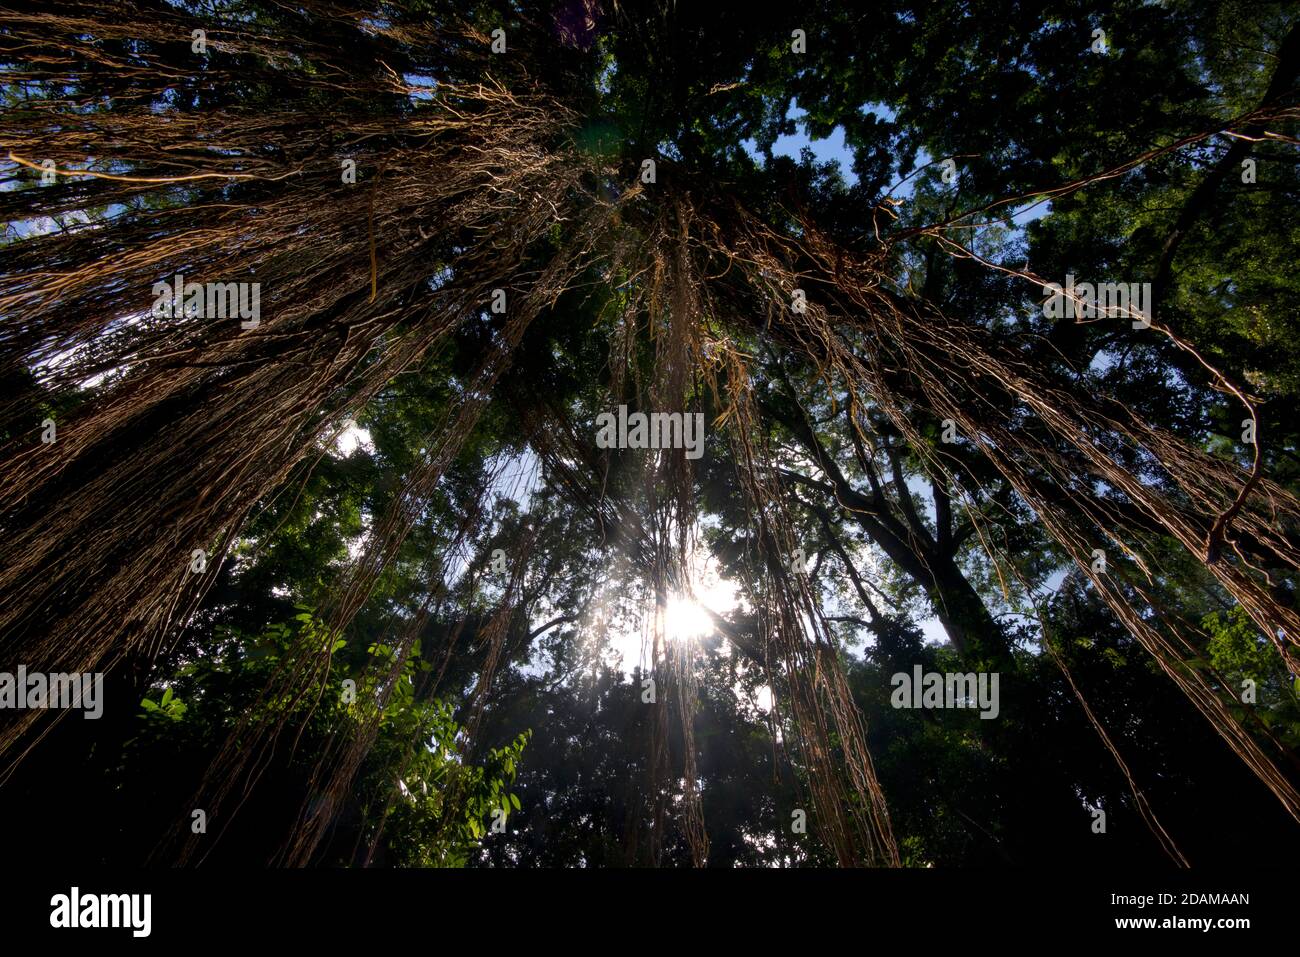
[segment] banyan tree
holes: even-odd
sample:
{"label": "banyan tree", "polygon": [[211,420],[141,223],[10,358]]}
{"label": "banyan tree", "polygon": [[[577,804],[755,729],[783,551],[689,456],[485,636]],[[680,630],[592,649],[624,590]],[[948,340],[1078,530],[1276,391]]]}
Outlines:
{"label": "banyan tree", "polygon": [[[638,589],[648,710],[625,841],[629,862],[658,864],[667,834],[701,867],[711,859],[696,742],[699,654],[667,621],[696,590],[714,507],[703,486],[722,483],[734,537],[727,553],[745,611],[711,620],[771,688],[773,741],[806,790],[809,830],[839,865],[900,866],[902,841],[845,665],[844,620],[875,641],[891,628],[890,599],[860,567],[859,535],[932,613],[966,670],[999,673],[1009,700],[1024,650],[1055,661],[1164,855],[1189,862],[1127,761],[1121,733],[1096,711],[1048,627],[1011,634],[996,602],[1014,602],[1032,620],[1043,576],[1016,544],[1032,528],[1064,574],[1101,604],[1291,819],[1300,822],[1295,742],[1243,705],[1242,687],[1204,664],[1206,629],[1169,600],[1178,588],[1202,589],[1238,612],[1283,676],[1300,674],[1300,615],[1291,596],[1300,560],[1300,499],[1288,465],[1293,427],[1272,414],[1270,385],[1183,315],[1200,279],[1188,250],[1259,175],[1271,205],[1295,202],[1298,41],[1293,23],[1259,72],[1210,109],[1169,109],[1163,123],[1112,115],[1114,141],[1083,144],[1070,165],[996,121],[1016,94],[1015,65],[956,50],[990,116],[986,152],[944,148],[943,123],[906,124],[955,94],[895,76],[901,93],[873,119],[834,69],[889,74],[858,41],[866,26],[820,6],[724,28],[721,15],[589,1],[507,4],[75,2],[0,10],[0,172],[6,236],[0,251],[0,670],[104,674],[122,709],[204,620],[214,589],[246,553],[253,522],[312,483],[323,454],[398,382],[454,351],[441,383],[453,399],[409,443],[409,457],[345,560],[325,567],[312,621],[217,748],[185,806],[159,815],[153,861],[201,863],[313,714],[328,724],[299,807],[286,817],[269,863],[303,865],[320,860],[413,655],[464,677],[459,735],[468,755],[486,752],[480,724],[515,641],[541,633],[528,605],[551,544],[540,512],[523,508],[492,567],[464,559],[466,540],[505,483],[500,470],[466,494],[452,476],[489,422],[508,414],[520,449],[618,572],[606,589]],[[1157,229],[1159,257],[1118,276],[1064,277],[1017,256],[1014,232],[1045,212]],[[778,163],[771,150],[794,99],[819,123],[841,124],[858,158],[851,191],[811,161]],[[1037,38],[1089,69],[1109,55],[1122,78],[1147,41],[1117,30],[1099,53],[1084,13],[1042,17]],[[68,713],[30,707],[5,712],[0,728],[0,778],[20,773]],[[1129,354],[1157,369],[1226,440],[1112,387]],[[669,441],[602,448],[595,418],[622,406],[647,413]],[[822,562],[845,569],[851,609],[829,607],[803,556],[808,527],[826,533]],[[352,675],[346,708],[326,700],[333,661],[377,630],[389,650]],[[401,556],[439,501],[457,515],[413,572]],[[580,312],[599,354],[569,352],[554,331]],[[705,422],[704,456],[688,456],[670,426],[697,414]],[[1142,190],[1188,178],[1156,227]],[[578,385],[550,394],[519,371],[561,365]],[[396,776],[367,800],[384,821],[407,786]],[[989,292],[989,301],[956,300],[940,291],[944,273]],[[871,154],[869,131],[891,125],[905,155]],[[375,593],[400,564],[416,586],[400,601]],[[1103,281],[1150,288],[1150,295],[1096,302]],[[1054,288],[1072,304],[1065,320],[1039,308]],[[469,784],[451,775],[443,799],[468,801]],[[907,31],[906,5],[874,14]],[[204,808],[208,830],[190,828],[189,808]],[[1217,308],[1235,309],[1231,276]],[[1141,4],[1113,13],[1131,27]]]}

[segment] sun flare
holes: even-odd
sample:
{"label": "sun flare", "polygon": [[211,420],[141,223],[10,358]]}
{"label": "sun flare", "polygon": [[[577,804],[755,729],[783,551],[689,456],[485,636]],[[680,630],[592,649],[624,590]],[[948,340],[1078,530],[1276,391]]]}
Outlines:
{"label": "sun flare", "polygon": [[712,617],[702,604],[686,596],[676,596],[669,599],[665,607],[664,616],[664,628],[666,637],[670,640],[687,641],[700,638],[710,633],[714,629]]}

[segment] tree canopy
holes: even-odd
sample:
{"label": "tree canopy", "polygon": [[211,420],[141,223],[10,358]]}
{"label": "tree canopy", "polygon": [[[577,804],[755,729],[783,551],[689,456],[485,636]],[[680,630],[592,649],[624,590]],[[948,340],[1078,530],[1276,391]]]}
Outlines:
{"label": "tree canopy", "polygon": [[[102,675],[103,717],[0,700],[0,815],[20,826],[10,842],[104,863],[375,866],[1015,866],[1054,860],[1182,866],[1300,848],[1300,276],[1293,275],[1300,203],[1300,14],[1287,2],[984,0],[769,6],[553,0],[66,1],[54,8],[0,10],[0,276],[0,673]],[[72,816],[97,827],[93,848],[58,823]]]}

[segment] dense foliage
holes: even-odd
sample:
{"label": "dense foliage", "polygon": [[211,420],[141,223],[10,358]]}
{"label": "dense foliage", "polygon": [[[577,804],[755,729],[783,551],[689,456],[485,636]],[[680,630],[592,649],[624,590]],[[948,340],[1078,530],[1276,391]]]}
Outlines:
{"label": "dense foliage", "polygon": [[[0,738],[7,848],[97,862],[442,866],[1170,864],[1290,857],[1300,846],[1300,706],[1295,597],[1300,538],[1300,224],[1300,15],[1290,3],[1029,0],[776,6],[543,0],[506,3],[70,2],[44,12],[0,11],[3,244],[0,248],[0,531],[0,668],[105,671],[105,717],[14,720]],[[152,283],[177,273],[262,284],[262,325],[149,314]],[[600,447],[595,420],[617,406],[705,416],[703,455]],[[1044,282],[1150,282],[1152,323],[1048,317]],[[897,708],[891,681],[914,670],[999,675],[1000,710]],[[664,615],[686,593],[707,607],[708,626],[682,639]]]}

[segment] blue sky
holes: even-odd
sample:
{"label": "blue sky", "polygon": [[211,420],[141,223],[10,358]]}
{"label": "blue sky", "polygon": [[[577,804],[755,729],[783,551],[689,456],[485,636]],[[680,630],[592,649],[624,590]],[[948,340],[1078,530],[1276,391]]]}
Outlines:
{"label": "blue sky", "polygon": [[[815,140],[808,136],[801,122],[806,113],[798,107],[797,102],[793,102],[786,118],[796,121],[799,125],[796,133],[779,137],[773,145],[773,154],[798,160],[802,149],[808,147],[819,162],[835,161],[839,163],[842,175],[850,185],[856,185],[858,179],[852,170],[853,155],[846,145],[843,127],[837,125],[828,138]],[[762,162],[753,140],[746,140],[743,144],[752,157]]]}

